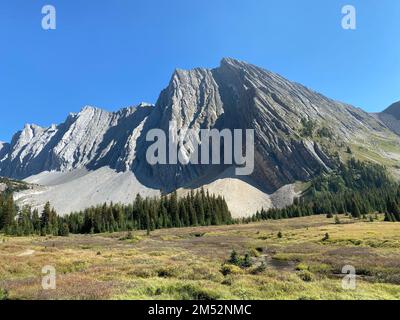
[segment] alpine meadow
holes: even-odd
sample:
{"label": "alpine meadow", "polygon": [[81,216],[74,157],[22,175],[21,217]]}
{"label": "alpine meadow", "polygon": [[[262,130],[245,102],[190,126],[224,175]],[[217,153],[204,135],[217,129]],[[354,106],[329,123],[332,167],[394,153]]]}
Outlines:
{"label": "alpine meadow", "polygon": [[[145,314],[151,318],[184,318],[188,312],[182,300],[220,301],[223,314],[249,316],[258,304],[237,305],[252,300],[400,300],[400,125],[399,76],[400,72],[398,36],[400,4],[392,0],[372,5],[370,0],[346,5],[338,1],[238,1],[154,1],[146,4],[139,1],[86,1],[77,8],[67,1],[55,0],[44,6],[21,0],[8,1],[4,11],[0,10],[0,37],[5,45],[0,54],[0,136],[6,142],[0,142],[0,300],[157,300]],[[216,312],[214,304],[199,310],[205,313]]]}

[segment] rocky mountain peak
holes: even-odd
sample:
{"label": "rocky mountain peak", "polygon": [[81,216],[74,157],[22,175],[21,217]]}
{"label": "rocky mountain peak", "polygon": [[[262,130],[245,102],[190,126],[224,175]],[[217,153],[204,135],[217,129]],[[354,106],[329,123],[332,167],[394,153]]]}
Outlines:
{"label": "rocky mountain peak", "polygon": [[398,101],[389,106],[389,107],[382,112],[375,115],[386,127],[393,131],[397,134],[400,135],[400,101]]}
{"label": "rocky mountain peak", "polygon": [[400,101],[398,101],[389,106],[388,108],[383,111],[383,113],[392,115],[394,117],[399,120],[400,120]]}
{"label": "rocky mountain peak", "polygon": [[[0,144],[0,175],[16,178],[25,178],[48,171],[69,172],[82,169],[94,171],[107,167],[118,172],[132,173],[139,184],[153,190],[168,192],[183,187],[189,188],[220,179],[222,174],[226,179],[226,172],[235,172],[229,165],[212,166],[171,164],[165,165],[150,165],[146,160],[147,143],[146,136],[150,129],[158,128],[167,133],[171,121],[175,122],[179,133],[183,135],[193,134],[203,128],[228,129],[253,129],[255,136],[255,164],[253,174],[247,177],[228,177],[242,180],[261,191],[271,193],[286,185],[299,181],[306,181],[317,175],[334,167],[337,159],[333,154],[340,148],[361,138],[365,141],[371,136],[385,136],[389,134],[387,128],[379,121],[365,112],[350,105],[335,101],[311,90],[300,84],[292,82],[277,74],[248,63],[230,58],[223,58],[219,67],[213,69],[197,68],[190,70],[175,70],[168,85],[160,94],[155,106],[145,103],[112,112],[86,105],[79,113],[69,115],[64,123],[48,128],[28,125],[13,137],[11,144]],[[323,135],[303,133],[306,122],[313,126],[314,133],[322,131]],[[198,137],[191,137],[187,148],[197,141]]]}
{"label": "rocky mountain peak", "polygon": [[249,63],[232,58],[229,57],[225,57],[221,59],[220,63],[220,67],[227,67],[242,68],[246,68],[252,65]]}
{"label": "rocky mountain peak", "polygon": [[141,108],[154,107],[154,104],[146,102],[142,102],[140,103],[139,103],[137,107],[132,107],[135,108]]}

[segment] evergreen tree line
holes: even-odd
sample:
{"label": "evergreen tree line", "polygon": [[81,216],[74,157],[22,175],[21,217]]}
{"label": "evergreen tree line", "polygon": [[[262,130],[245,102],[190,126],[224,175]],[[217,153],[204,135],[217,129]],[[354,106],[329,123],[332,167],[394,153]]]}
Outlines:
{"label": "evergreen tree line", "polygon": [[20,209],[15,204],[11,193],[0,194],[0,231],[13,235],[48,234],[64,236],[73,233],[81,234],[137,230],[145,230],[149,232],[155,229],[179,227],[216,225],[274,219],[281,219],[323,214],[330,216],[337,214],[349,214],[355,218],[359,218],[375,212],[385,213],[385,221],[400,221],[400,186],[390,179],[385,168],[379,165],[350,159],[347,164],[341,164],[336,171],[327,174],[321,175],[310,182],[309,188],[291,205],[281,209],[261,210],[250,218],[236,220],[232,219],[225,200],[219,196],[211,195],[203,190],[190,192],[187,196],[178,198],[176,192],[160,198],[143,198],[138,194],[132,204],[126,205],[111,203],[89,208],[79,212],[75,212],[63,217],[58,216],[48,202],[41,213],[26,206]]}
{"label": "evergreen tree line", "polygon": [[400,221],[400,186],[392,181],[388,175],[385,167],[379,165],[366,162],[361,162],[354,159],[350,159],[347,164],[341,164],[337,170],[331,173],[320,176],[311,181],[310,187],[305,191],[303,195],[295,200],[293,204],[281,209],[260,210],[249,220],[253,221],[275,219],[281,219],[324,214],[331,216],[338,214],[348,214],[355,218],[365,217],[369,213],[385,213],[385,221]]}
{"label": "evergreen tree line", "polygon": [[142,198],[139,194],[133,203],[128,205],[114,204],[105,204],[101,206],[92,207],[80,212],[74,213],[64,217],[72,233],[94,233],[111,232],[129,230],[144,230],[151,231],[157,229],[166,228],[228,224],[232,222],[232,218],[225,200],[220,196],[211,195],[202,189],[196,192],[192,191],[185,197],[178,197],[176,192],[160,198]]}
{"label": "evergreen tree line", "polygon": [[48,202],[41,213],[26,206],[20,209],[15,204],[11,193],[0,195],[0,230],[11,235],[29,235],[33,234],[66,236],[70,233],[81,234],[111,232],[135,230],[145,230],[149,232],[156,229],[165,228],[227,224],[232,223],[232,218],[225,200],[220,196],[211,195],[202,189],[196,192],[192,191],[187,196],[178,198],[176,191],[170,195],[157,198],[143,198],[138,194],[132,204],[126,205],[111,203],[89,208],[60,218]]}
{"label": "evergreen tree line", "polygon": [[28,206],[20,208],[17,207],[14,202],[12,193],[0,194],[0,231],[2,231],[9,235],[15,235],[19,236],[36,234],[39,235],[56,235],[65,236],[69,234],[69,229],[64,218],[58,216],[54,209],[51,208],[50,203],[47,202],[41,214],[37,209],[33,210]]}

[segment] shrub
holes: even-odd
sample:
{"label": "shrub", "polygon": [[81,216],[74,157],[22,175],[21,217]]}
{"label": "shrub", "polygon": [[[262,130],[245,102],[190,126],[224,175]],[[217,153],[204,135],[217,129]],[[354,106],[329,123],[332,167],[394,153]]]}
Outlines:
{"label": "shrub", "polygon": [[8,300],[9,296],[8,291],[5,289],[0,288],[0,300]]}
{"label": "shrub", "polygon": [[242,271],[238,266],[229,264],[223,264],[220,269],[220,272],[225,276],[233,274],[241,274],[242,272]]}
{"label": "shrub", "polygon": [[200,232],[198,233],[193,233],[192,236],[197,238],[204,237],[206,233],[205,232],[201,233]]}
{"label": "shrub", "polygon": [[261,264],[256,267],[252,270],[251,271],[252,274],[255,275],[262,273],[266,270],[267,267],[265,263],[263,261]]}
{"label": "shrub", "polygon": [[325,127],[320,128],[317,132],[318,136],[322,138],[331,138],[333,135],[331,131],[327,128]]}
{"label": "shrub", "polygon": [[240,266],[240,258],[236,251],[234,249],[231,253],[230,258],[228,261],[230,264],[238,266],[239,264]]}
{"label": "shrub", "polygon": [[332,273],[332,269],[333,267],[327,264],[322,263],[318,263],[316,264],[312,264],[312,265],[308,267],[308,271],[312,272],[313,273],[317,273],[328,274]]}
{"label": "shrub", "polygon": [[221,294],[210,289],[203,288],[193,284],[185,284],[183,285],[178,287],[174,289],[177,293],[178,292],[181,300],[199,300],[210,301],[217,300],[221,298]]}
{"label": "shrub", "polygon": [[232,277],[225,277],[223,281],[222,280],[221,284],[227,286],[231,286],[233,284],[233,280]]}
{"label": "shrub", "polygon": [[308,265],[307,265],[303,263],[299,263],[296,267],[296,270],[299,271],[305,271],[309,269]]}
{"label": "shrub", "polygon": [[227,263],[233,265],[243,268],[248,268],[252,266],[252,262],[249,253],[246,253],[243,258],[239,256],[235,250],[233,250]]}
{"label": "shrub", "polygon": [[301,134],[306,137],[312,137],[316,126],[316,124],[314,121],[306,119],[307,118],[302,118],[301,121],[303,127],[301,130]]}
{"label": "shrub", "polygon": [[178,275],[178,270],[172,267],[162,267],[158,269],[157,272],[158,277],[164,278],[168,278],[175,277]]}
{"label": "shrub", "polygon": [[335,219],[335,224],[341,224],[341,222],[338,216],[336,214]]}
{"label": "shrub", "polygon": [[326,241],[329,240],[330,236],[329,237],[329,233],[325,233],[324,238],[323,236],[322,241]]}
{"label": "shrub", "polygon": [[242,262],[241,265],[243,268],[247,268],[251,267],[253,263],[252,262],[250,258],[250,255],[247,253],[246,253]]}
{"label": "shrub", "polygon": [[283,236],[282,232],[280,230],[277,235],[277,237],[281,239]]}
{"label": "shrub", "polygon": [[254,248],[250,250],[250,252],[251,256],[255,257],[259,257],[260,255],[260,251]]}
{"label": "shrub", "polygon": [[302,270],[297,273],[300,279],[301,279],[306,282],[310,282],[314,280],[314,275],[310,272],[307,270]]}

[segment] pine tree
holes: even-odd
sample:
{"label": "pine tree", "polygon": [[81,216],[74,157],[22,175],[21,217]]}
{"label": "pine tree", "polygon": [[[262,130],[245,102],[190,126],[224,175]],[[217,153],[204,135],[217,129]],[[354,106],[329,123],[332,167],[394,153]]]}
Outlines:
{"label": "pine tree", "polygon": [[49,234],[51,229],[50,221],[51,217],[51,209],[50,202],[48,202],[46,203],[41,215],[41,228],[42,234]]}
{"label": "pine tree", "polygon": [[235,250],[232,250],[230,257],[231,258],[227,261],[231,264],[236,265],[240,265],[240,258]]}
{"label": "pine tree", "polygon": [[242,262],[241,265],[244,268],[248,268],[252,266],[252,261],[251,263],[250,255],[247,253],[246,253]]}
{"label": "pine tree", "polygon": [[361,214],[360,209],[358,204],[355,200],[354,198],[352,201],[352,210],[351,212],[353,217],[358,218],[362,217],[361,216]]}
{"label": "pine tree", "polygon": [[393,221],[400,221],[400,207],[398,203],[393,199],[389,199],[388,201],[387,208],[388,212],[390,213],[393,218]]}
{"label": "pine tree", "polygon": [[12,232],[15,227],[16,208],[14,204],[13,198],[12,194],[8,194],[3,200],[1,222],[0,224],[2,229],[8,234],[12,233]]}
{"label": "pine tree", "polygon": [[151,229],[150,222],[150,215],[148,211],[146,214],[146,224],[147,236],[151,235],[150,234]]}
{"label": "pine tree", "polygon": [[63,237],[69,236],[69,227],[67,223],[64,222],[60,224],[59,235],[61,236],[65,236]]}

